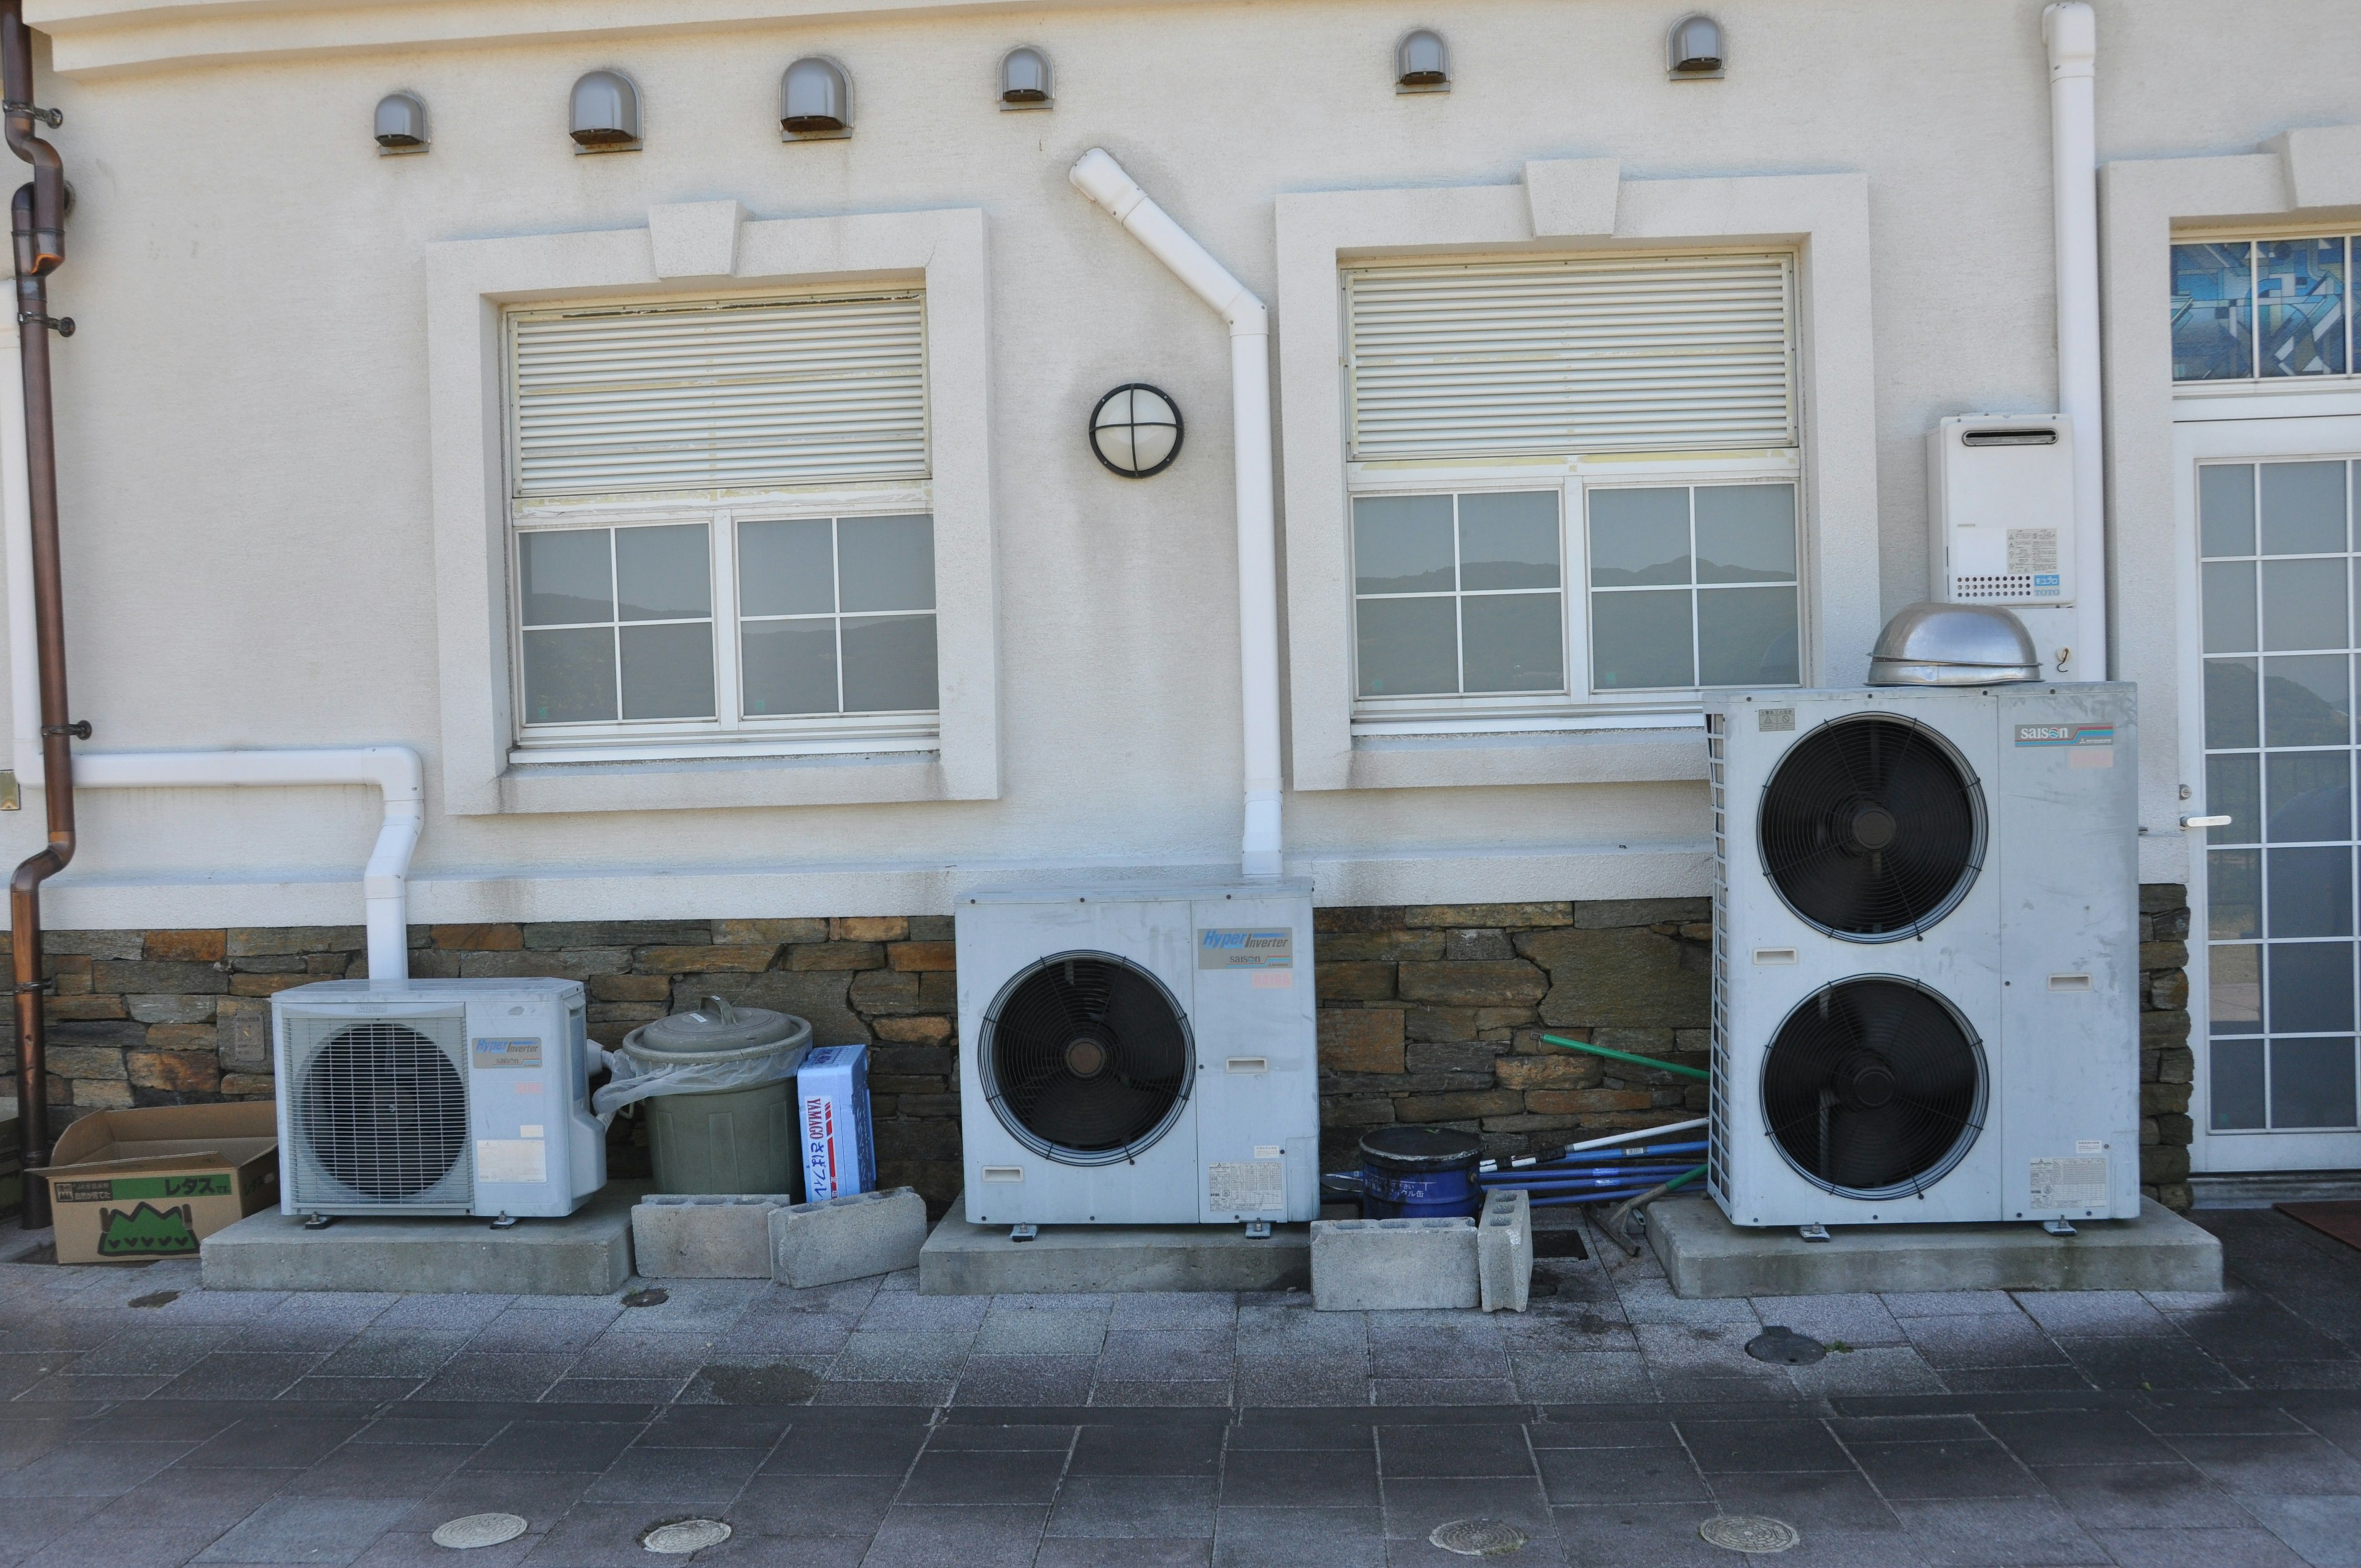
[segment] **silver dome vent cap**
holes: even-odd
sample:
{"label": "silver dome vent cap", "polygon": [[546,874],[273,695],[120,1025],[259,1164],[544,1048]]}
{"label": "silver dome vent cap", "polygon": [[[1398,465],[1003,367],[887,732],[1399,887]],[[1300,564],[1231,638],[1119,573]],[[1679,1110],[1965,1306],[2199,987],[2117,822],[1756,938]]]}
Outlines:
{"label": "silver dome vent cap", "polygon": [[2001,606],[1925,602],[1905,608],[1888,621],[1872,649],[1869,681],[1872,685],[1975,685],[2041,680],[2039,658],[2026,627],[2008,610]]}

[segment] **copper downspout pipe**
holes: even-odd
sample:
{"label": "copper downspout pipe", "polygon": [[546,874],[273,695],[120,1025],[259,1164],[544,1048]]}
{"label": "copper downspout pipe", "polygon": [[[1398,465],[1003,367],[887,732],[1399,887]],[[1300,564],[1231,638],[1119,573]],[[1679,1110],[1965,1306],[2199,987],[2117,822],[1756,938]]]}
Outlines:
{"label": "copper downspout pipe", "polygon": [[[46,1164],[49,1144],[46,1100],[46,1021],[39,893],[42,883],[70,863],[76,843],[70,736],[89,734],[89,726],[70,723],[63,625],[49,331],[71,334],[72,324],[49,316],[45,278],[62,262],[62,225],[66,196],[60,156],[33,128],[36,115],[54,125],[58,118],[34,107],[30,35],[21,17],[21,0],[0,0],[0,81],[7,145],[33,169],[34,180],[16,192],[11,207],[25,413],[48,844],[16,868],[10,884],[14,1017],[18,1048],[19,1144],[26,1168]],[[27,1230],[45,1227],[51,1218],[46,1183],[26,1180],[21,1221]]]}

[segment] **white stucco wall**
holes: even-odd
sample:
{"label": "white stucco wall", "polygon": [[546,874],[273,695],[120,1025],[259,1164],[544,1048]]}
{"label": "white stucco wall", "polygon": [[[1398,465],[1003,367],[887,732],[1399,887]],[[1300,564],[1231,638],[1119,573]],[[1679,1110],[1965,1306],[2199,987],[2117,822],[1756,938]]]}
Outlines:
{"label": "white stucco wall", "polygon": [[[407,742],[427,756],[430,806],[412,892],[417,920],[882,913],[947,908],[950,888],[1059,867],[1221,866],[1235,855],[1240,793],[1226,341],[1211,313],[1064,180],[1076,155],[1102,144],[1248,286],[1275,302],[1275,198],[1296,191],[1514,183],[1529,159],[1617,158],[1625,180],[1858,171],[1869,183],[1871,296],[1873,339],[1877,577],[1887,611],[1925,591],[1924,431],[1942,414],[2055,406],[2046,78],[2036,1],[1727,0],[1714,6],[1732,42],[1726,81],[1667,83],[1662,34],[1680,8],[1629,0],[1462,0],[1443,17],[1378,4],[1176,5],[1020,12],[957,5],[767,22],[741,6],[577,3],[179,5],[162,21],[94,0],[36,0],[73,75],[41,82],[78,200],[53,306],[82,327],[55,355],[74,707],[102,750]],[[429,445],[426,249],[435,241],[637,227],[652,204],[735,198],[753,219],[981,208],[989,230],[1001,790],[998,799],[709,810],[451,815],[439,798],[442,700]],[[1691,894],[1706,890],[1702,785],[1651,784],[1317,791],[1289,796],[1289,848],[1328,902]],[[50,901],[53,926],[351,922],[376,803],[357,791],[98,792],[82,797],[83,850]],[[2102,159],[2250,151],[2287,126],[2353,119],[2349,7],[2336,0],[2268,0],[2246,24],[2270,48],[2219,48],[2220,7],[2187,0],[2100,5]],[[1191,419],[1181,462],[1144,484],[1108,476],[1084,449],[1082,422],[1102,390],[1137,378],[1169,388]],[[569,84],[593,66],[627,69],[644,93],[644,151],[577,158],[563,132]],[[779,71],[813,51],[841,60],[853,77],[855,135],[782,146],[774,118]],[[1395,38],[1420,21],[1444,27],[1455,90],[1399,97],[1389,71]],[[1019,41],[1044,47],[1057,71],[1054,111],[1004,115],[993,98],[998,58]],[[396,87],[426,99],[434,143],[424,157],[379,158],[369,110]],[[38,796],[0,821],[0,853],[21,857],[39,841]],[[2147,822],[2169,821],[2169,783],[2152,767]]]}

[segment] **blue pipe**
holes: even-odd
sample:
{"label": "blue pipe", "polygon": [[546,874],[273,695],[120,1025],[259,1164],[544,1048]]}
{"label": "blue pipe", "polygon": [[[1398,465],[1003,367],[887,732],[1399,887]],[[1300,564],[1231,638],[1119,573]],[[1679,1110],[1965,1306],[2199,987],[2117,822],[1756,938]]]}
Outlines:
{"label": "blue pipe", "polygon": [[1488,1175],[1479,1179],[1485,1186],[1517,1186],[1564,1180],[1598,1180],[1645,1174],[1664,1177],[1676,1175],[1688,1168],[1683,1164],[1667,1163],[1602,1168],[1592,1169],[1551,1169]]}

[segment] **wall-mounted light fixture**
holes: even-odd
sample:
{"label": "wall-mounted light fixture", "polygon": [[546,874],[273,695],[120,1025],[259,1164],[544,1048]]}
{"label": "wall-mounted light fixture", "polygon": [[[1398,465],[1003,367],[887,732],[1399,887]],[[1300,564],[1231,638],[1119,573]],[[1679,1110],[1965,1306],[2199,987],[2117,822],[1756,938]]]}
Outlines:
{"label": "wall-mounted light fixture", "polygon": [[580,153],[599,153],[639,149],[642,137],[640,96],[634,84],[620,71],[602,69],[586,74],[574,85],[570,104],[570,134]]}
{"label": "wall-mounted light fixture", "polygon": [[1449,92],[1450,83],[1448,56],[1445,44],[1437,32],[1423,28],[1411,31],[1398,43],[1396,59],[1398,93]]}
{"label": "wall-mounted light fixture", "polygon": [[1719,23],[1703,14],[1693,14],[1675,25],[1668,38],[1668,75],[1674,80],[1708,80],[1723,77],[1727,49]]}
{"label": "wall-mounted light fixture", "polygon": [[850,136],[851,127],[849,82],[840,66],[822,57],[806,57],[789,66],[782,78],[781,121],[783,140],[818,139]]}
{"label": "wall-mounted light fixture", "polygon": [[1093,451],[1104,466],[1115,474],[1129,478],[1143,478],[1163,471],[1176,460],[1183,438],[1182,420],[1176,402],[1158,388],[1143,383],[1130,383],[1115,388],[1102,398],[1093,411],[1089,432]]}
{"label": "wall-mounted light fixture", "polygon": [[1030,110],[1049,108],[1052,104],[1050,67],[1043,51],[1031,46],[1023,46],[1010,51],[1002,60],[999,98],[1003,110]]}
{"label": "wall-mounted light fixture", "polygon": [[428,145],[427,116],[423,99],[411,92],[396,92],[381,99],[375,111],[374,136],[382,156],[425,152]]}

